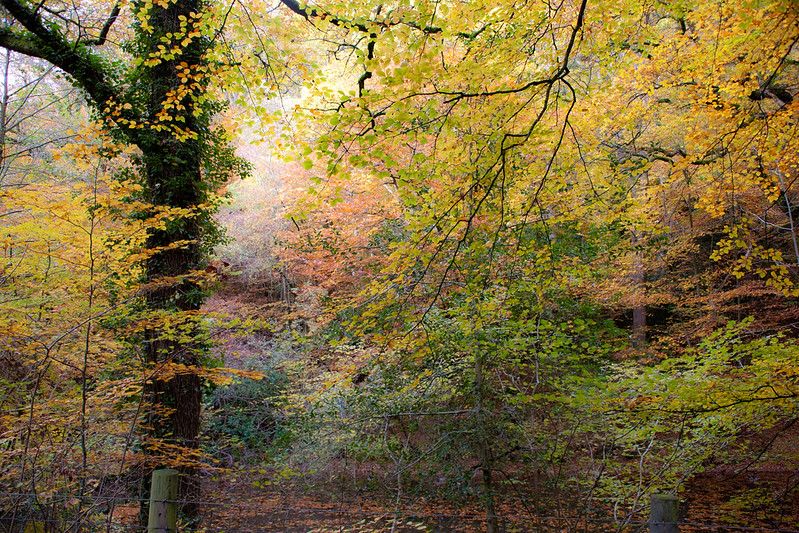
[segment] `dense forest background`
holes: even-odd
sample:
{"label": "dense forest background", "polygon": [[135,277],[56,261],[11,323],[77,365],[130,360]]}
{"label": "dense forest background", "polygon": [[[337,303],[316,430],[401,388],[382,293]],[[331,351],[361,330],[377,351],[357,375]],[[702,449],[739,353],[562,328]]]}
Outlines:
{"label": "dense forest background", "polygon": [[650,1],[646,0],[522,1],[272,2],[0,0],[0,531],[92,530],[88,523],[137,523],[137,501],[146,502],[151,471],[166,467],[180,470],[184,527],[253,530],[253,518],[210,513],[202,502],[274,502],[303,509],[323,502],[374,509],[384,520],[352,527],[352,532],[434,527],[407,514],[449,516],[453,530],[524,531],[541,516],[555,519],[553,529],[576,531],[595,518],[618,532],[645,519],[651,493],[679,494],[685,521],[787,530],[799,524],[797,421],[799,417],[799,244],[795,222],[799,215],[799,4],[789,0]]}

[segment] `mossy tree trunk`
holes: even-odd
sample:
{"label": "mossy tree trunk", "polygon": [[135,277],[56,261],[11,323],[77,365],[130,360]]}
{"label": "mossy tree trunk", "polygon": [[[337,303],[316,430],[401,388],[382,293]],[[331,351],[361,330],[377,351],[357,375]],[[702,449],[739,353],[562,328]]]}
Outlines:
{"label": "mossy tree trunk", "polygon": [[[137,164],[143,199],[151,206],[152,213],[172,211],[163,225],[150,230],[147,240],[145,307],[151,316],[145,319],[143,356],[155,375],[145,390],[150,415],[146,425],[151,433],[148,437],[185,447],[196,447],[200,424],[202,382],[197,370],[201,362],[202,344],[196,340],[197,318],[193,312],[199,309],[205,296],[196,272],[201,270],[219,234],[208,206],[210,195],[223,181],[246,172],[246,167],[235,158],[223,135],[209,126],[216,107],[206,96],[211,73],[207,56],[213,44],[202,17],[209,6],[202,0],[180,0],[161,3],[132,2],[134,33],[126,49],[133,57],[133,66],[126,70],[108,61],[99,53],[120,13],[120,3],[110,8],[100,31],[85,27],[76,33],[63,13],[56,17],[44,2],[31,4],[18,0],[0,0],[8,18],[0,26],[0,46],[30,56],[44,59],[69,74],[84,91],[90,104],[116,137],[138,148]],[[183,365],[180,372],[167,373],[165,379],[158,379],[158,372],[173,363]],[[165,334],[167,322],[180,327],[180,335]]]}

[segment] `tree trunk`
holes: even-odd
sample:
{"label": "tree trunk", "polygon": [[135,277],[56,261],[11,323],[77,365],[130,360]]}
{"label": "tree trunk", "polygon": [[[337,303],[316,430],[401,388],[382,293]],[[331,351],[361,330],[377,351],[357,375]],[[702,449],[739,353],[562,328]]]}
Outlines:
{"label": "tree trunk", "polygon": [[487,533],[498,533],[499,529],[493,490],[493,474],[492,461],[488,431],[484,410],[485,389],[483,371],[483,363],[481,354],[475,354],[475,380],[476,398],[474,415],[475,419],[477,451],[483,478],[483,500],[486,518]]}
{"label": "tree trunk", "polygon": [[7,121],[7,117],[9,98],[9,70],[11,59],[11,50],[5,50],[2,69],[2,94],[0,98],[0,184],[2,184],[5,175],[7,150],[6,145],[7,129],[6,131]]}
{"label": "tree trunk", "polygon": [[[98,37],[90,38],[94,30],[66,28],[44,15],[43,3],[14,0],[0,0],[5,19],[0,25],[0,46],[51,62],[71,76],[75,84],[81,87],[100,117],[120,137],[141,150],[137,161],[143,186],[142,197],[153,206],[153,213],[178,209],[182,212],[164,221],[164,225],[149,232],[146,247],[151,254],[145,264],[147,317],[143,318],[144,360],[152,366],[153,375],[144,392],[149,403],[148,438],[190,448],[197,447],[203,384],[197,372],[203,347],[196,341],[197,319],[193,312],[199,309],[204,297],[199,281],[191,272],[200,271],[216,235],[209,207],[199,207],[207,201],[210,190],[229,177],[247,173],[223,139],[209,129],[214,107],[206,98],[209,74],[207,54],[213,44],[201,19],[209,4],[202,0],[177,0],[160,3],[137,1],[128,4],[133,11],[135,34],[128,45],[137,65],[125,75],[95,48],[103,45],[119,14],[122,2],[112,8]],[[180,372],[158,375],[173,363],[181,364]],[[167,335],[166,321],[179,326],[178,333]],[[182,498],[192,499],[183,487]]]}
{"label": "tree trunk", "polygon": [[[208,46],[206,38],[196,38],[175,59],[163,61],[150,70],[148,114],[149,123],[159,123],[158,115],[168,110],[174,120],[169,121],[196,135],[181,139],[167,129],[153,132],[140,143],[143,170],[149,203],[158,207],[192,209],[205,201],[205,185],[202,172],[203,138],[207,136],[208,123],[194,116],[195,103],[187,96],[176,102],[173,109],[164,105],[181,87],[178,64],[206,66],[205,52]],[[193,339],[197,328],[190,313],[199,309],[205,295],[195,279],[191,279],[191,272],[201,270],[206,257],[203,249],[204,233],[202,221],[190,216],[168,222],[165,229],[153,230],[148,237],[147,249],[160,251],[146,261],[146,276],[150,289],[147,295],[147,307],[151,312],[168,311],[165,320],[177,320],[186,338]],[[150,423],[154,437],[185,448],[197,448],[202,398],[202,381],[198,374],[202,346],[165,336],[158,322],[145,333],[146,361],[157,368],[169,363],[183,364],[187,370],[163,380],[152,381],[149,392],[151,409]],[[197,0],[179,0],[165,8],[152,5],[148,24],[152,28],[150,52],[157,51],[160,36],[181,32],[181,16],[184,20],[192,13],[202,13],[204,3]],[[192,494],[194,467],[182,466],[181,498],[189,500]]]}
{"label": "tree trunk", "polygon": [[[632,268],[633,286],[633,319],[632,344],[634,348],[642,348],[646,342],[646,300],[644,254],[641,248],[645,242],[645,236],[633,229],[631,243],[634,255]],[[645,172],[630,184],[630,194],[633,199],[637,197],[639,183],[645,185],[648,179],[648,172]]]}
{"label": "tree trunk", "polygon": [[[641,252],[635,251],[633,270],[633,328],[632,343],[635,348],[640,348],[644,346],[646,342],[646,333],[645,280],[644,270],[642,256]],[[633,238],[634,246],[637,242],[637,238]]]}

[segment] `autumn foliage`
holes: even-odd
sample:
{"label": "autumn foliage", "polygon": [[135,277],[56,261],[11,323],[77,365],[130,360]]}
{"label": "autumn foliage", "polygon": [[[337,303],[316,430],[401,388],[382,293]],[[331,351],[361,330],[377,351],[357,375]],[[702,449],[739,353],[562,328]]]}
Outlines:
{"label": "autumn foliage", "polygon": [[[97,120],[49,148],[42,158],[9,161],[3,172],[28,173],[12,186],[0,181],[2,263],[0,269],[3,405],[0,417],[0,487],[9,492],[102,492],[102,485],[136,467],[177,466],[189,477],[247,464],[254,489],[347,486],[354,492],[375,491],[398,509],[424,495],[480,510],[488,532],[501,531],[503,509],[518,509],[521,498],[529,515],[594,518],[610,513],[623,524],[642,516],[652,492],[702,493],[702,480],[725,473],[772,472],[783,489],[758,481],[730,498],[725,512],[739,521],[751,508],[774,516],[797,498],[795,435],[799,261],[796,135],[799,77],[799,13],[795,2],[732,0],[653,3],[606,0],[551,3],[347,2],[211,5],[183,0],[112,6],[114,35],[128,44],[102,55],[103,24],[86,25],[87,38],[48,10],[32,12],[27,3],[0,1],[23,26],[2,26],[0,45],[59,65],[84,89]],[[39,28],[24,22],[24,12],[48,23]],[[205,297],[220,286],[223,290],[203,309]]]}

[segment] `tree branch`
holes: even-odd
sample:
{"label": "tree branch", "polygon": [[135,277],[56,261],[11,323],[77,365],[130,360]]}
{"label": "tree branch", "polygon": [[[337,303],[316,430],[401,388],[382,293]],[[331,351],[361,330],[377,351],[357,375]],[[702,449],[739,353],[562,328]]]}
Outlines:
{"label": "tree branch", "polygon": [[[0,0],[0,5],[18,22],[27,30],[28,34],[15,32],[8,27],[0,27],[0,45],[22,54],[46,60],[72,77],[87,94],[90,101],[102,111],[104,106],[112,102],[120,102],[119,96],[108,78],[107,72],[103,69],[103,60],[88,49],[84,43],[71,43],[55,30],[45,26],[40,16],[16,0]],[[139,117],[130,110],[120,110],[120,117],[131,122],[138,122]],[[115,8],[101,33],[101,39],[105,41],[105,36],[116,18],[114,14]],[[136,132],[121,126],[120,130],[136,143],[138,136]]]}
{"label": "tree branch", "polygon": [[121,7],[119,1],[117,1],[102,29],[97,39],[84,42],[88,45],[101,46],[106,42],[108,33],[120,14]]}
{"label": "tree branch", "polygon": [[27,56],[43,59],[47,59],[42,50],[40,42],[28,36],[17,34],[7,27],[0,27],[0,46]]}
{"label": "tree branch", "polygon": [[315,8],[302,7],[299,2],[295,0],[279,0],[293,12],[301,16],[311,23],[311,19],[319,19],[324,20],[338,27],[353,27],[364,33],[368,33],[371,31],[364,24],[354,23],[345,19],[334,16],[328,12],[319,10]]}
{"label": "tree branch", "polygon": [[[365,24],[361,23],[355,23],[346,19],[336,16],[331,13],[314,8],[304,7],[296,0],[280,0],[280,2],[296,14],[300,15],[309,22],[313,19],[325,20],[334,25],[340,27],[349,27],[357,29],[365,34],[374,31]],[[396,25],[405,25],[428,35],[438,34],[443,32],[443,28],[436,26],[422,26],[414,22],[402,21],[391,23],[372,20],[369,23],[382,29],[386,29]],[[454,35],[469,40],[473,40],[483,32],[488,26],[487,24],[472,32],[459,32]]]}

